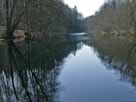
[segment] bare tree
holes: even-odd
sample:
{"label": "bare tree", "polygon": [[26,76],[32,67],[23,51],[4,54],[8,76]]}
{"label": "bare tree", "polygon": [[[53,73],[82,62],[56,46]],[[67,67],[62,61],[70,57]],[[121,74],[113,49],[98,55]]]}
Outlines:
{"label": "bare tree", "polygon": [[19,0],[5,0],[6,8],[6,31],[7,37],[12,37],[15,30],[19,24],[26,11],[27,10],[31,0],[23,0],[21,1],[25,4],[21,7],[22,8],[18,10],[20,10],[18,14],[17,11],[19,2],[17,1]]}

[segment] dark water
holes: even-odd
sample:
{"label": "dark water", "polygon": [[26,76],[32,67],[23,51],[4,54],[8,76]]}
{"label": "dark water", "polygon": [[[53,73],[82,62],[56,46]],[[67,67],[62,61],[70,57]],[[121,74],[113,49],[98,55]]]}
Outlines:
{"label": "dark water", "polygon": [[80,35],[73,36],[67,37],[53,38],[49,40],[45,41],[27,41],[16,43],[11,41],[7,42],[1,42],[0,53],[0,102],[61,102],[136,102],[136,62],[135,46],[130,40],[130,42],[125,39],[120,40],[118,39],[103,39],[91,39],[91,37]]}

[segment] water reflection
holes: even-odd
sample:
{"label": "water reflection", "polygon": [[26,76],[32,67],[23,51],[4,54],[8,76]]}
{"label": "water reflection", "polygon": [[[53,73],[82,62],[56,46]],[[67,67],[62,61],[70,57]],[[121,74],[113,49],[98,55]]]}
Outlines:
{"label": "water reflection", "polygon": [[[136,92],[135,88],[131,84],[131,73],[125,73],[122,71],[126,64],[125,62],[128,60],[129,53],[125,53],[128,51],[124,51],[129,43],[122,39],[123,40],[112,40],[114,41],[113,43],[111,39],[95,39],[93,43],[91,40],[89,45],[89,41],[84,43],[84,44],[81,49],[77,51],[75,55],[70,54],[63,66],[64,66],[64,68],[61,72],[60,77],[61,83],[64,87],[64,91],[61,94],[61,98],[62,102],[114,102],[134,102],[136,101],[135,96],[136,96]],[[128,67],[124,70],[128,71],[126,70],[132,71]],[[131,46],[130,49],[132,49]],[[106,70],[109,69],[111,70]]]}
{"label": "water reflection", "polygon": [[19,43],[15,43],[12,41],[7,41],[7,42],[6,46],[1,47],[0,50],[0,101],[3,102],[18,102],[16,101],[23,102],[55,102],[57,99],[57,94],[56,94],[59,88],[59,83],[57,80],[58,75],[61,69],[61,67],[60,67],[63,63],[64,59],[70,54],[68,53],[73,53],[78,49],[80,48],[79,44],[77,47],[77,43],[73,42],[69,42],[69,41],[65,39],[61,40],[52,39],[51,41],[27,41]]}
{"label": "water reflection", "polygon": [[125,38],[120,39],[115,37],[111,37],[113,38],[96,38],[96,39],[93,46],[95,50],[96,51],[98,56],[101,60],[107,67],[107,68],[111,68],[119,72],[120,72],[121,78],[121,80],[126,80],[130,82],[135,86],[136,86],[136,45],[135,40],[132,40]]}
{"label": "water reflection", "polygon": [[[132,90],[131,87],[123,84],[120,88],[120,81],[115,79],[119,77],[116,75],[111,75],[114,74],[106,69],[112,69],[120,72],[121,78],[123,81],[126,80],[130,83],[135,86],[136,84],[136,55],[135,51],[136,51],[135,43],[126,39],[119,39],[115,38],[109,39],[101,39],[101,38],[89,41],[88,36],[77,36],[71,37],[53,38],[49,40],[43,41],[32,41],[28,39],[25,41],[17,43],[11,40],[2,42],[0,45],[0,102],[54,102],[58,101],[60,102],[59,95],[61,88],[61,84],[69,83],[67,87],[71,87],[72,90],[67,94],[63,94],[65,97],[64,101],[68,102],[68,101],[72,96],[73,100],[75,97],[79,98],[77,102],[82,101],[102,100],[100,99],[107,100],[111,101],[112,97],[118,98],[124,96],[130,99],[134,100],[135,94],[130,94],[126,92]],[[66,60],[72,53],[73,59]],[[58,76],[63,77],[60,84]],[[60,74],[62,68],[66,70],[64,73],[64,71]],[[116,93],[117,89],[119,91],[117,95]],[[71,82],[74,84],[71,86]],[[113,86],[116,89],[112,89]],[[116,98],[115,101],[119,101]],[[121,102],[127,102],[126,100]],[[112,95],[110,96],[107,98],[108,95]],[[82,78],[82,83],[80,82]],[[67,78],[70,77],[70,79]]]}

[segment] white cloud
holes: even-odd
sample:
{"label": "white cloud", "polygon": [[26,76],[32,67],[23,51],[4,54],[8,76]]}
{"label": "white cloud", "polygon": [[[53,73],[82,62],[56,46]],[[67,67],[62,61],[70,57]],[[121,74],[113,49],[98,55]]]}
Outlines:
{"label": "white cloud", "polygon": [[99,11],[99,9],[103,4],[105,0],[64,0],[66,4],[68,4],[71,8],[72,6],[72,8],[76,5],[79,11],[80,12],[85,16],[89,16],[94,14],[98,9]]}

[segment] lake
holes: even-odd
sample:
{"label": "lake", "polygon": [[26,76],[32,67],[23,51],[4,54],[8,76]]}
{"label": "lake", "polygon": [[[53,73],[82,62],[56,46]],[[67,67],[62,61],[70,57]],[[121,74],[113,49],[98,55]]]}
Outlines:
{"label": "lake", "polygon": [[136,102],[136,67],[135,63],[136,59],[135,50],[135,46],[131,48],[132,42],[129,42],[124,39],[103,39],[92,39],[90,36],[77,34],[79,35],[71,35],[66,37],[56,38],[46,41],[26,41],[21,43],[15,44],[9,41],[7,44],[0,47],[0,67],[1,65],[0,74],[0,101],[3,102],[57,102]]}

